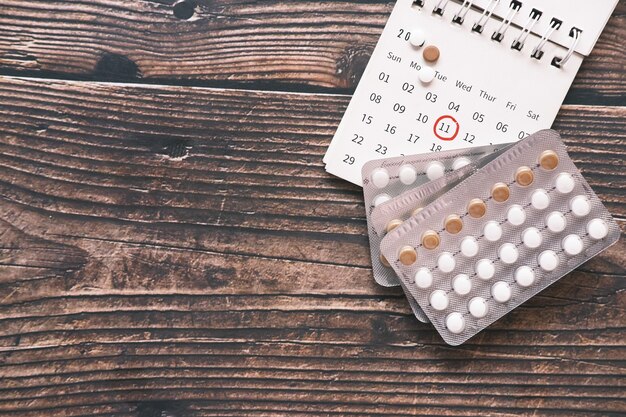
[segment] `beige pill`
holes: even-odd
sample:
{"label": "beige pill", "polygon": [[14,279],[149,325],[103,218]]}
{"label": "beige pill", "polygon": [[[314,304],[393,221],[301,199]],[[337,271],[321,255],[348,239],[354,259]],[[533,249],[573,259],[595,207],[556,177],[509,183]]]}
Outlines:
{"label": "beige pill", "polygon": [[517,169],[515,176],[515,180],[517,184],[524,187],[528,186],[532,184],[534,180],[534,175],[533,171],[528,167],[524,166]]}
{"label": "beige pill", "polygon": [[403,220],[395,219],[389,222],[386,227],[386,232],[389,233],[395,229],[403,223],[402,221]]}
{"label": "beige pill", "polygon": [[379,258],[382,265],[388,268],[392,267],[391,266],[387,259],[381,253]]}
{"label": "beige pill", "polygon": [[405,246],[400,250],[399,255],[399,259],[402,264],[406,266],[409,266],[415,263],[417,259],[417,254],[414,248],[410,246]]}
{"label": "beige pill", "polygon": [[434,249],[438,247],[440,243],[440,238],[438,234],[434,231],[430,230],[423,233],[422,238],[422,244],[425,248],[430,250]]}
{"label": "beige pill", "polygon": [[491,194],[493,199],[497,202],[504,202],[508,200],[510,196],[510,190],[508,186],[506,184],[502,183],[497,183],[492,187]]}
{"label": "beige pill", "polygon": [[461,218],[457,215],[449,215],[446,219],[444,225],[446,231],[451,234],[458,234],[463,228],[463,222]]}
{"label": "beige pill", "polygon": [[440,51],[437,47],[433,45],[429,45],[424,49],[423,54],[424,59],[426,62],[433,63],[437,62],[440,56]]}
{"label": "beige pill", "polygon": [[412,216],[414,216],[421,212],[424,209],[421,207],[416,208],[412,213]]}
{"label": "beige pill", "polygon": [[481,218],[486,214],[487,208],[485,202],[479,198],[471,200],[468,206],[468,212],[471,217],[476,218]]}
{"label": "beige pill", "polygon": [[550,150],[546,150],[540,155],[539,160],[539,165],[544,169],[550,171],[555,169],[559,164],[559,158],[555,151]]}

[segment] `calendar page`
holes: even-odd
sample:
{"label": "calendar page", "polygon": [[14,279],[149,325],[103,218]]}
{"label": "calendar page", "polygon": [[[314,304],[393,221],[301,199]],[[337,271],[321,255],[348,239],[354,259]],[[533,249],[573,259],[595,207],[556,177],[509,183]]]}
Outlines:
{"label": "calendar page", "polygon": [[[617,2],[610,0],[600,14],[590,15],[595,21],[578,22],[576,27],[557,15],[555,3],[560,3],[564,10],[562,16],[568,16],[567,6],[577,0],[559,1],[509,1],[460,2],[431,0],[418,1],[398,0],[324,159],[327,171],[361,186],[361,167],[368,161],[381,158],[511,142],[552,125],[562,102],[581,64],[587,49],[591,49]],[[543,4],[548,4],[549,13],[541,10]]]}

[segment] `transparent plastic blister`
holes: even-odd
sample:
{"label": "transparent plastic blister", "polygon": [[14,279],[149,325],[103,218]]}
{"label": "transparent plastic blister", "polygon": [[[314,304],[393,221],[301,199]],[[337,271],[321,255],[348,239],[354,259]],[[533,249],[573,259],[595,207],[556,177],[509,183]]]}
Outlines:
{"label": "transparent plastic blister", "polygon": [[403,282],[404,287],[417,302],[446,342],[451,345],[461,344],[580,265],[615,243],[620,237],[619,227],[572,162],[557,132],[545,129],[510,147],[387,235],[381,243],[381,250]]}

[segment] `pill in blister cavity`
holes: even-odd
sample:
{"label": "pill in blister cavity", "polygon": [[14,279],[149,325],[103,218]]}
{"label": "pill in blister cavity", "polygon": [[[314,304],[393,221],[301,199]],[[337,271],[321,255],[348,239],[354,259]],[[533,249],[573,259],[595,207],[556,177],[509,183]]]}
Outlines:
{"label": "pill in blister cavity", "polygon": [[393,198],[387,194],[380,194],[374,198],[373,203],[374,207],[376,207],[391,200]]}
{"label": "pill in blister cavity", "polygon": [[563,250],[567,255],[572,256],[578,255],[582,252],[584,245],[582,239],[578,235],[574,234],[570,234],[563,239],[561,243]]}
{"label": "pill in blister cavity", "polygon": [[378,168],[373,171],[371,176],[372,178],[372,182],[374,186],[380,189],[384,188],[385,187],[389,184],[390,179],[389,174],[387,170],[383,168]]}
{"label": "pill in blister cavity", "polygon": [[562,173],[557,176],[555,183],[555,187],[558,192],[562,194],[568,194],[572,192],[575,186],[575,181],[572,175],[568,173]]}
{"label": "pill in blister cavity", "polygon": [[449,331],[454,334],[458,334],[462,333],[465,329],[465,320],[462,314],[457,312],[453,312],[447,316],[446,321],[446,326]]}
{"label": "pill in blister cavity", "polygon": [[449,215],[446,219],[444,223],[444,227],[447,232],[451,234],[457,234],[462,230],[463,226],[463,222],[461,218],[457,215]]}
{"label": "pill in blister cavity", "polygon": [[391,266],[387,259],[381,254],[379,258],[382,265],[388,268],[392,267]]}
{"label": "pill in blister cavity", "polygon": [[471,315],[476,318],[484,318],[487,314],[489,309],[487,301],[481,297],[474,297],[469,301],[468,305],[468,309]]}
{"label": "pill in blister cavity", "polygon": [[464,274],[459,274],[453,279],[452,283],[452,287],[455,292],[460,295],[468,295],[472,288],[472,284],[470,279],[468,275]]}
{"label": "pill in blister cavity", "polygon": [[455,171],[460,169],[470,164],[471,162],[468,158],[464,157],[463,157],[456,159],[453,163],[452,167]]}
{"label": "pill in blister cavity", "polygon": [[461,253],[466,257],[470,258],[476,256],[479,250],[479,246],[477,240],[473,237],[469,236],[464,238],[461,242],[460,247]]}
{"label": "pill in blister cavity", "polygon": [[534,180],[534,174],[531,168],[525,166],[517,169],[515,176],[515,180],[517,184],[524,187],[528,186],[532,184]]}
{"label": "pill in blister cavity", "polygon": [[537,248],[540,246],[543,240],[541,233],[536,227],[531,227],[527,229],[522,233],[522,240],[525,246],[532,249]]}
{"label": "pill in blister cavity", "polygon": [[440,51],[437,47],[433,45],[429,45],[424,49],[423,53],[423,57],[426,62],[433,63],[437,62],[440,56]]}
{"label": "pill in blister cavity", "polygon": [[508,200],[510,196],[510,190],[508,186],[506,184],[502,183],[497,183],[492,187],[491,191],[491,195],[494,201],[499,202],[504,202]]}
{"label": "pill in blister cavity", "polygon": [[534,208],[538,210],[542,210],[546,209],[549,205],[551,200],[549,195],[546,190],[542,189],[537,189],[539,190],[534,191],[531,197],[531,204]]}
{"label": "pill in blister cavity", "polygon": [[495,274],[495,267],[490,259],[480,259],[476,264],[476,273],[478,277],[484,280],[488,280],[492,278]]}
{"label": "pill in blister cavity", "polygon": [[561,212],[555,211],[551,213],[546,217],[546,225],[549,230],[554,233],[560,233],[566,228],[567,222],[565,216]]}
{"label": "pill in blister cavity", "polygon": [[434,231],[430,230],[423,233],[422,238],[422,246],[427,249],[432,250],[438,247],[440,243],[440,239],[439,235]]}
{"label": "pill in blister cavity", "polygon": [[456,265],[456,262],[454,257],[451,253],[447,252],[443,252],[438,258],[437,263],[439,270],[445,273],[448,273],[453,271]]}
{"label": "pill in blister cavity", "polygon": [[494,300],[499,303],[505,303],[510,300],[512,295],[512,291],[510,286],[507,282],[499,281],[494,284],[491,289],[491,293]]}
{"label": "pill in blister cavity", "polygon": [[427,166],[426,170],[426,174],[429,180],[433,181],[438,179],[444,176],[445,174],[445,167],[441,162],[437,161],[433,161]]}
{"label": "pill in blister cavity", "polygon": [[425,32],[422,30],[418,28],[413,28],[410,33],[411,33],[409,41],[412,46],[417,47],[421,47],[425,44],[426,38]]}
{"label": "pill in blister cavity", "polygon": [[519,226],[523,224],[526,220],[526,213],[521,205],[514,205],[509,208],[507,215],[507,220],[511,225],[515,226]]}
{"label": "pill in blister cavity", "polygon": [[559,259],[557,254],[551,250],[546,250],[539,255],[538,260],[539,265],[544,271],[550,272],[556,269],[559,263]]}
{"label": "pill in blister cavity", "polygon": [[399,173],[399,178],[401,182],[405,185],[410,185],[414,183],[416,181],[417,177],[417,172],[415,168],[413,166],[409,165],[405,165],[400,168]]}
{"label": "pill in blister cavity", "polygon": [[603,239],[607,236],[609,231],[608,224],[602,219],[597,218],[592,220],[588,223],[586,228],[588,233],[591,238],[595,240],[599,240]]}
{"label": "pill in blister cavity", "polygon": [[432,292],[430,296],[430,303],[433,308],[440,311],[447,308],[449,304],[449,300],[448,296],[445,291],[441,290],[437,290]]}
{"label": "pill in blister cavity", "polygon": [[420,70],[418,74],[419,79],[422,83],[427,84],[431,83],[434,79],[436,75],[436,71],[432,68],[427,66],[423,66]]}
{"label": "pill in blister cavity", "polygon": [[533,269],[528,266],[520,266],[515,272],[515,279],[516,283],[522,287],[528,287],[535,282],[535,273]]}
{"label": "pill in blister cavity", "polygon": [[485,224],[483,231],[485,237],[488,241],[493,242],[500,240],[502,236],[502,228],[498,222],[494,221],[490,221]]}
{"label": "pill in blister cavity", "polygon": [[424,289],[428,288],[432,285],[433,281],[433,276],[430,270],[426,268],[420,268],[415,275],[415,284],[420,288]]}
{"label": "pill in blister cavity", "polygon": [[386,228],[386,232],[389,233],[398,227],[403,223],[403,221],[399,219],[394,219],[388,223]]}
{"label": "pill in blister cavity", "polygon": [[485,203],[483,200],[479,199],[475,199],[471,200],[468,206],[468,213],[471,217],[476,218],[482,218],[486,213],[487,208]]}
{"label": "pill in blister cavity", "polygon": [[423,210],[423,207],[419,207],[417,208],[412,212],[412,216],[415,216],[416,215]]}
{"label": "pill in blister cavity", "polygon": [[417,254],[414,248],[410,246],[406,246],[401,249],[399,253],[398,258],[403,265],[408,266],[409,266],[415,263],[417,259]]}
{"label": "pill in blister cavity", "polygon": [[571,200],[569,205],[572,212],[575,216],[579,217],[583,217],[589,214],[591,210],[591,205],[589,200],[585,195],[580,195],[575,197]]}
{"label": "pill in blister cavity", "polygon": [[519,252],[517,248],[514,244],[510,243],[506,243],[500,247],[498,252],[499,256],[503,263],[508,264],[512,264],[517,261],[519,256]]}
{"label": "pill in blister cavity", "polygon": [[539,158],[539,165],[544,169],[550,171],[555,169],[559,164],[559,158],[555,151],[547,150],[542,153]]}

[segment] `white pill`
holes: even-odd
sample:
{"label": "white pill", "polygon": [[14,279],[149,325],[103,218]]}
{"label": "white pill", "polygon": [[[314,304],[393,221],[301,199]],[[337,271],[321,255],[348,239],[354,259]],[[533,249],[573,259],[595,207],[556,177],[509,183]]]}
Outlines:
{"label": "white pill", "polygon": [[559,259],[557,254],[554,251],[548,250],[541,253],[538,258],[538,262],[540,267],[545,271],[550,272],[556,269],[559,263]]}
{"label": "white pill", "polygon": [[559,193],[564,194],[568,194],[572,192],[575,186],[575,181],[572,175],[568,173],[562,173],[557,176],[555,184],[556,189]]}
{"label": "white pill", "polygon": [[461,242],[460,247],[461,253],[466,257],[470,258],[476,256],[479,250],[479,246],[477,241],[473,236],[469,236],[464,238]]}
{"label": "white pill", "polygon": [[567,223],[565,216],[560,212],[554,211],[547,216],[546,221],[546,225],[549,230],[554,233],[559,233],[566,229],[565,228]]}
{"label": "white pill", "polygon": [[570,201],[570,208],[575,216],[579,217],[583,217],[589,214],[591,210],[591,204],[589,200],[585,195],[579,195],[575,197]]}
{"label": "white pill", "polygon": [[494,242],[499,240],[502,236],[502,227],[498,223],[494,221],[490,221],[484,226],[483,233],[485,237],[488,241]]}
{"label": "white pill", "polygon": [[433,181],[438,179],[444,176],[445,172],[445,168],[443,164],[441,162],[437,161],[433,161],[427,166],[426,170],[426,174],[429,180]]}
{"label": "white pill", "polygon": [[432,68],[427,66],[423,66],[420,70],[418,74],[418,77],[421,82],[425,84],[430,84],[434,79],[436,75],[436,71]]}
{"label": "white pill", "polygon": [[547,192],[543,189],[537,189],[531,196],[531,203],[534,208],[538,210],[544,210],[549,206],[550,202],[550,198]]}
{"label": "white pill", "polygon": [[448,295],[442,290],[437,290],[432,292],[429,298],[431,306],[436,310],[440,311],[445,310],[448,306],[449,302]]}
{"label": "white pill", "polygon": [[426,40],[426,36],[425,32],[421,29],[417,28],[413,28],[410,33],[411,33],[409,41],[412,46],[417,47],[421,47],[425,44]]}
{"label": "white pill", "polygon": [[454,334],[458,334],[462,333],[465,329],[465,320],[462,314],[457,312],[453,312],[447,316],[446,321],[446,326],[449,331]]}
{"label": "white pill", "polygon": [[457,294],[462,295],[467,295],[471,291],[472,285],[471,281],[468,275],[464,274],[459,274],[453,279],[452,284],[453,289]]}
{"label": "white pill", "polygon": [[492,278],[495,274],[495,267],[490,259],[482,259],[476,263],[476,273],[478,277],[484,280],[488,280]]}
{"label": "white pill", "polygon": [[519,256],[519,252],[517,248],[514,244],[510,243],[504,243],[499,249],[498,253],[500,258],[503,263],[508,264],[512,264],[517,261]]}
{"label": "white pill", "polygon": [[453,162],[452,167],[455,171],[460,169],[470,164],[471,162],[468,158],[464,157],[460,157]]}
{"label": "white pill", "polygon": [[437,263],[439,270],[445,273],[448,273],[453,271],[456,265],[455,258],[451,253],[447,252],[443,252],[438,258]]}
{"label": "white pill", "polygon": [[374,186],[380,189],[386,187],[389,183],[390,179],[389,174],[387,170],[383,168],[378,168],[373,171],[371,176]]}
{"label": "white pill", "polygon": [[494,300],[499,303],[506,303],[511,299],[512,293],[511,287],[508,283],[501,281],[494,283],[491,289],[491,293]]}
{"label": "white pill", "polygon": [[570,256],[574,256],[579,254],[582,252],[584,245],[582,239],[578,235],[574,234],[570,234],[563,239],[561,243],[563,249],[566,254]]}
{"label": "white pill", "polygon": [[475,297],[470,300],[468,304],[468,309],[471,315],[476,318],[484,318],[487,314],[489,310],[487,301],[481,297]]}
{"label": "white pill", "polygon": [[507,215],[507,219],[510,224],[514,226],[519,226],[523,224],[526,220],[526,213],[521,205],[514,205],[509,208]]}
{"label": "white pill", "polygon": [[541,233],[536,227],[532,227],[525,230],[522,234],[522,240],[525,246],[532,249],[539,247],[543,241]]}
{"label": "white pill", "polygon": [[587,232],[592,239],[596,240],[600,240],[604,238],[608,235],[609,229],[607,224],[603,219],[597,218],[590,221],[587,225]]}
{"label": "white pill", "polygon": [[418,287],[423,289],[428,288],[432,285],[433,281],[433,276],[430,270],[426,268],[420,268],[415,275],[415,282]]}
{"label": "white pill", "polygon": [[515,282],[522,287],[528,287],[535,282],[535,274],[532,268],[528,266],[520,266],[515,272]]}
{"label": "white pill", "polygon": [[376,207],[391,200],[392,198],[390,195],[386,194],[380,194],[374,198],[373,203],[374,207]]}
{"label": "white pill", "polygon": [[400,168],[399,173],[399,177],[401,182],[405,185],[410,185],[414,183],[417,177],[417,172],[415,168],[413,166],[409,165],[405,165]]}

